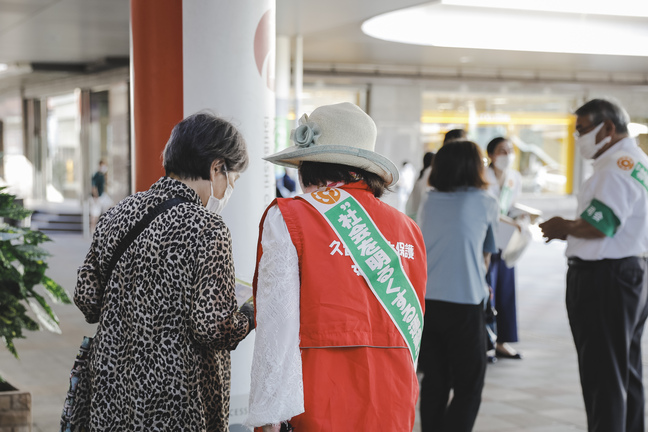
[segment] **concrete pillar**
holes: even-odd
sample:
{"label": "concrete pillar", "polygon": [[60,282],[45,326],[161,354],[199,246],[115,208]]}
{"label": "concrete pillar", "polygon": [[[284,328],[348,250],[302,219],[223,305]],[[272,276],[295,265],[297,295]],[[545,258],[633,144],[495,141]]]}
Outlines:
{"label": "concrete pillar", "polygon": [[[261,159],[274,151],[275,99],[275,0],[242,0],[234,2],[216,2],[204,0],[168,0],[162,9],[155,0],[131,0],[133,66],[134,172],[136,190],[146,189],[163,174],[159,157],[174,124],[190,114],[207,109],[232,122],[242,133],[247,143],[251,163],[236,184],[234,193],[222,215],[232,234],[236,277],[250,283],[254,272],[259,220],[265,207],[274,199],[275,185],[272,165]],[[244,430],[241,425],[246,418],[254,337],[252,333],[232,354],[232,379],[230,428],[237,431]]]}
{"label": "concrete pillar", "polygon": [[78,94],[80,126],[79,134],[80,152],[80,166],[78,170],[75,170],[78,174],[81,181],[81,186],[79,199],[82,208],[83,232],[84,237],[88,238],[91,234],[89,220],[90,214],[88,197],[91,191],[91,179],[94,167],[90,163],[90,117],[91,113],[90,100],[90,90],[86,89],[77,90]]}
{"label": "concrete pillar", "polygon": [[[377,126],[377,134],[376,151],[386,156],[401,170],[405,161],[412,163],[419,170],[422,166],[422,161],[424,150],[421,138],[422,91],[418,85],[379,85],[373,84],[368,104],[368,111]],[[397,208],[399,203],[398,193],[391,193],[384,196],[384,201]],[[396,185],[394,192],[399,189]]]}
{"label": "concrete pillar", "polygon": [[288,117],[290,105],[290,89],[291,65],[290,38],[287,36],[277,36],[276,51],[277,52],[276,59],[276,145],[275,150],[280,151],[288,146],[289,134],[293,124],[288,124]]}
{"label": "concrete pillar", "polygon": [[[23,152],[26,157],[33,167],[34,177],[32,194],[30,197],[38,199],[44,199],[46,195],[45,190],[44,173],[43,175],[44,163],[42,150],[41,113],[41,99],[23,99]],[[0,177],[4,178],[4,174]]]}
{"label": "concrete pillar", "polygon": [[294,100],[295,114],[295,123],[294,121],[295,128],[298,124],[299,118],[303,115],[301,103],[302,102],[303,84],[303,37],[299,35],[295,37],[295,46],[293,64],[293,77],[295,101]]}
{"label": "concrete pillar", "polygon": [[131,0],[131,59],[132,107],[131,111],[133,135],[131,141],[132,149],[131,153],[133,172],[133,192],[146,190],[164,174],[160,161],[160,156],[174,125],[184,117],[183,98],[183,55],[182,0],[167,0],[162,8],[156,0]]}

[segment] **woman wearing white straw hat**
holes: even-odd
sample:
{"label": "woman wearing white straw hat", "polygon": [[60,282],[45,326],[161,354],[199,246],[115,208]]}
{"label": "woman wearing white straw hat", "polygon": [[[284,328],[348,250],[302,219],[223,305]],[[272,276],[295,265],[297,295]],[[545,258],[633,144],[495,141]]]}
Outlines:
{"label": "woman wearing white straw hat", "polygon": [[304,194],[291,199],[278,199],[269,206],[261,222],[255,282],[257,333],[253,364],[248,424],[264,431],[288,430],[288,421],[295,431],[378,430],[409,431],[413,429],[418,388],[416,366],[422,329],[426,270],[425,246],[420,230],[411,219],[378,199],[386,189],[398,181],[398,171],[392,162],[375,152],[376,126],[369,116],[352,103],[343,103],[316,108],[310,117],[304,115],[291,135],[295,145],[265,159],[280,165],[297,167]]}

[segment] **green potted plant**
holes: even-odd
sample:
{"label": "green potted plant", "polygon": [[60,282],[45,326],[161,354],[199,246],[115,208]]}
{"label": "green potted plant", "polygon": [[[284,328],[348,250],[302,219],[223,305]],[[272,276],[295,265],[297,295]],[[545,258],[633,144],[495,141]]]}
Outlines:
{"label": "green potted plant", "polygon": [[[14,344],[14,339],[25,338],[24,331],[35,331],[43,328],[60,334],[58,319],[45,298],[36,289],[41,286],[52,301],[70,304],[70,300],[64,289],[45,274],[48,267],[46,260],[50,254],[39,245],[50,240],[47,235],[16,223],[27,218],[32,212],[16,202],[15,196],[7,193],[5,187],[0,187],[0,337],[9,351],[18,359],[18,353]],[[0,430],[4,427],[31,426],[31,394],[18,391],[0,376]],[[2,409],[12,410],[12,415],[3,415]],[[9,420],[12,424],[2,424]]]}

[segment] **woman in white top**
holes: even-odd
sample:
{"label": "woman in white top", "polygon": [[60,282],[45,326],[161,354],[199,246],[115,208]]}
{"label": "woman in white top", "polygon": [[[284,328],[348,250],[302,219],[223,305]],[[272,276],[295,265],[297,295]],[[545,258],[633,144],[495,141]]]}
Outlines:
{"label": "woman in white top", "polygon": [[518,359],[523,358],[509,343],[518,341],[516,307],[515,268],[507,266],[500,256],[510,237],[511,231],[510,225],[517,226],[515,220],[510,217],[510,211],[521,190],[521,174],[512,168],[515,159],[515,155],[512,143],[507,139],[499,136],[490,141],[487,147],[487,153],[491,162],[486,172],[486,179],[490,183],[489,190],[498,200],[500,215],[500,222],[496,238],[499,252],[492,255],[487,277],[493,292],[493,301],[497,314],[497,334],[496,355],[500,357]]}
{"label": "woman in white top", "polygon": [[406,214],[415,220],[421,203],[428,189],[429,189],[428,180],[431,170],[431,165],[433,161],[435,154],[434,152],[426,152],[423,158],[423,166],[415,183],[409,198],[406,204]]}

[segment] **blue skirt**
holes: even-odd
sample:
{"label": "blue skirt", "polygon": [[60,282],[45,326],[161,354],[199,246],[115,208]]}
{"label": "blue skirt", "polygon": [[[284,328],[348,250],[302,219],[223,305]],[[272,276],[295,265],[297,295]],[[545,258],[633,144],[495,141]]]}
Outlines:
{"label": "blue skirt", "polygon": [[509,268],[501,257],[501,249],[499,253],[492,254],[487,278],[493,291],[493,306],[497,312],[496,320],[497,326],[497,343],[518,342],[516,301],[515,272],[515,268]]}

